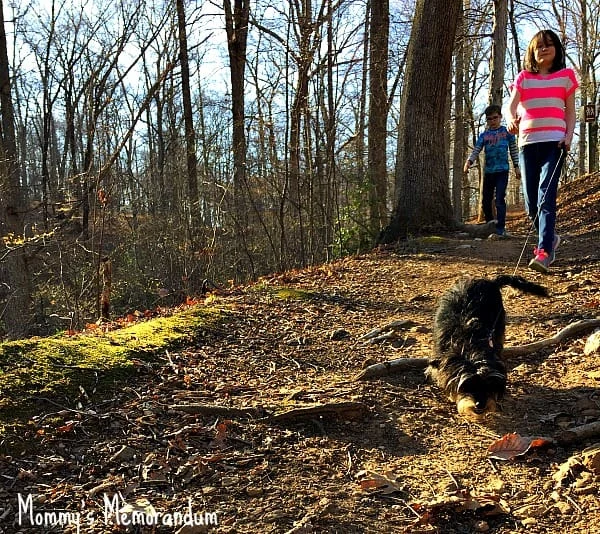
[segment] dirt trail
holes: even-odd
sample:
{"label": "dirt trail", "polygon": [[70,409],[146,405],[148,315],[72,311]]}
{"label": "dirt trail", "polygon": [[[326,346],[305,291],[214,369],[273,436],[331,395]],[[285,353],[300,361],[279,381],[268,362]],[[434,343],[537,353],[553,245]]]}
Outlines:
{"label": "dirt trail", "polygon": [[[558,228],[564,239],[551,275],[543,276],[526,270],[532,242],[518,266],[528,227],[520,212],[511,214],[507,228],[516,236],[507,240],[472,240],[456,234],[421,240],[305,270],[277,275],[215,299],[230,312],[222,330],[203,333],[195,346],[163,356],[154,367],[141,370],[137,381],[116,387],[113,401],[76,410],[59,408],[21,438],[29,446],[23,454],[0,457],[1,532],[77,532],[72,522],[54,530],[17,525],[17,494],[32,495],[34,509],[80,511],[84,533],[126,532],[125,528],[106,524],[107,500],[122,495],[124,520],[149,518],[153,507],[161,521],[173,521],[191,508],[197,520],[209,521],[215,513],[219,524],[207,531],[226,533],[335,533],[390,532],[431,533],[515,532],[579,534],[600,532],[600,467],[574,464],[557,482],[558,466],[599,440],[594,438],[567,446],[556,443],[533,449],[511,461],[490,461],[487,447],[507,433],[552,437],[565,428],[595,421],[600,417],[599,354],[584,355],[585,335],[546,350],[511,360],[508,391],[501,413],[477,423],[461,419],[436,387],[426,382],[421,371],[357,382],[354,377],[368,363],[403,357],[428,357],[432,316],[438,296],[461,275],[490,276],[516,271],[549,287],[552,298],[542,303],[535,297],[506,292],[507,347],[547,338],[574,321],[600,316],[600,176],[575,181],[562,191]],[[309,406],[335,405],[342,402],[360,403],[367,412],[339,416],[300,415],[276,423],[267,416]],[[410,322],[392,338],[373,344],[361,339],[365,332],[396,319]],[[194,404],[203,414],[186,413],[177,406]],[[155,532],[178,532],[174,526],[158,526]],[[206,413],[207,405],[230,411]],[[180,532],[206,532],[204,526]],[[138,524],[136,532],[154,532]],[[252,407],[252,417],[240,413]]]}

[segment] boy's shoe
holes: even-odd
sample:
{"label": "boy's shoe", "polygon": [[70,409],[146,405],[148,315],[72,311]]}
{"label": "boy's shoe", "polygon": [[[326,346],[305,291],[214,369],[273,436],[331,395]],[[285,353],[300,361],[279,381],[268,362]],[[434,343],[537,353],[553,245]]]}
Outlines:
{"label": "boy's shoe", "polygon": [[500,230],[497,230],[497,234],[500,238],[504,239],[512,237],[512,234],[511,234],[504,229]]}
{"label": "boy's shoe", "polygon": [[549,270],[550,261],[550,257],[547,252],[542,249],[534,248],[534,257],[529,264],[529,268],[543,274],[547,274]]}
{"label": "boy's shoe", "polygon": [[555,234],[554,237],[553,242],[553,246],[552,251],[550,255],[550,259],[549,264],[550,266],[555,260],[555,253],[561,242],[561,237],[557,234]]}

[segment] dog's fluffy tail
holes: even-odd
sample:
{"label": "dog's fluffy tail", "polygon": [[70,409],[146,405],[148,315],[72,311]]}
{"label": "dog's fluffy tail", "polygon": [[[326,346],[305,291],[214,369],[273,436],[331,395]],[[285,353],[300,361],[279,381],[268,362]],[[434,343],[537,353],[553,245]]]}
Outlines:
{"label": "dog's fluffy tail", "polygon": [[548,292],[546,288],[536,283],[531,282],[520,276],[504,275],[500,275],[495,278],[494,281],[498,287],[509,286],[524,292],[539,296],[548,297]]}

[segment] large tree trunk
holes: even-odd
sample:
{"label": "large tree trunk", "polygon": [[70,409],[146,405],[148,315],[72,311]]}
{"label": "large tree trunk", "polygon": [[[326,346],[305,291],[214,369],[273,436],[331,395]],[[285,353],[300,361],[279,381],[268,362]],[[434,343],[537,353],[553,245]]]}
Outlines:
{"label": "large tree trunk", "polygon": [[[465,156],[466,136],[466,123],[464,110],[465,92],[465,37],[462,23],[461,23],[456,47],[455,70],[454,137],[452,165],[452,202],[454,218],[458,221],[462,221],[463,206],[462,201],[463,177],[464,177],[463,168]],[[461,22],[462,20],[462,4],[461,6]]]}
{"label": "large tree trunk", "polygon": [[444,138],[448,86],[452,61],[452,53],[462,0],[418,0],[407,57],[405,84],[401,105],[398,160],[396,182],[397,200],[391,222],[378,239],[382,243],[390,243],[411,233],[417,233],[427,227],[452,225],[453,220],[448,183],[449,177]]}

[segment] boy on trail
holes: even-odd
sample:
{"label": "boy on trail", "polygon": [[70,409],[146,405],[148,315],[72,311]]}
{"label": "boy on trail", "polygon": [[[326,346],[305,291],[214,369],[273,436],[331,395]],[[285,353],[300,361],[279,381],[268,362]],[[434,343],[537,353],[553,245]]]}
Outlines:
{"label": "boy on trail", "polygon": [[485,162],[481,202],[486,222],[494,220],[492,204],[495,192],[496,217],[496,234],[501,237],[510,237],[505,229],[506,217],[506,192],[509,175],[509,163],[508,159],[509,153],[518,179],[520,179],[519,158],[516,136],[508,131],[506,127],[501,125],[502,114],[500,105],[490,105],[485,110],[487,126],[484,132],[479,135],[473,150],[464,165],[465,174],[477,159],[481,151],[484,150],[485,156]]}

